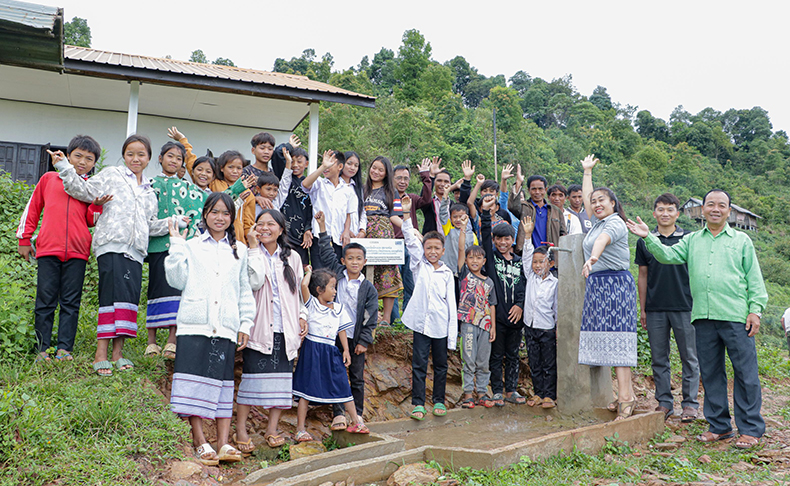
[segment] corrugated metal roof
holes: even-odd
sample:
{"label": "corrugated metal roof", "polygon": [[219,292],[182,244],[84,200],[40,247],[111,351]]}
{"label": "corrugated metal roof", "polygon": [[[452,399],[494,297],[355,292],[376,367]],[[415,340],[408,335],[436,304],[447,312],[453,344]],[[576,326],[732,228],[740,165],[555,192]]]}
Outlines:
{"label": "corrugated metal roof", "polygon": [[[691,197],[684,205],[680,208],[701,206],[703,202],[701,199]],[[755,217],[760,219],[764,219],[762,217],[748,210],[733,203],[731,203],[731,207],[738,211]],[[688,204],[691,202],[694,202],[693,206]]]}
{"label": "corrugated metal roof", "polygon": [[36,29],[48,30],[52,31],[58,18],[60,8],[12,0],[0,0],[0,20],[4,20]]}
{"label": "corrugated metal roof", "polygon": [[369,103],[375,101],[375,97],[353,92],[324,83],[311,80],[305,76],[271,72],[227,66],[206,64],[136,55],[118,53],[66,45],[64,49],[64,59],[69,60],[87,62],[109,66],[119,66],[143,70],[192,76],[196,78],[217,79],[255,84],[260,84],[317,93],[323,93],[358,99]]}

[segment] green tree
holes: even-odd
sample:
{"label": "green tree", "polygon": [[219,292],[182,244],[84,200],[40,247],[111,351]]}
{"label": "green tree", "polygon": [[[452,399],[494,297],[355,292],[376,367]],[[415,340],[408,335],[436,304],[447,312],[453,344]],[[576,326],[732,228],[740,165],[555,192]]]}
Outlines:
{"label": "green tree", "polygon": [[419,80],[419,91],[421,100],[435,103],[452,93],[453,75],[451,69],[438,63],[431,63],[422,73]]}
{"label": "green tree", "polygon": [[189,60],[191,62],[209,64],[209,60],[201,49],[192,51]]}
{"label": "green tree", "polygon": [[477,74],[476,70],[470,66],[463,56],[457,56],[456,57],[446,63],[446,64],[452,71],[454,76],[453,87],[453,92],[457,94],[464,95],[466,86]]}
{"label": "green tree", "polygon": [[509,79],[510,87],[514,89],[518,93],[519,97],[523,97],[532,85],[533,80],[531,76],[527,73],[523,71],[518,71]]}
{"label": "green tree", "polygon": [[604,111],[611,109],[613,107],[610,95],[607,92],[606,88],[599,85],[595,89],[589,99],[589,102],[596,106],[599,110]]}
{"label": "green tree", "polygon": [[646,139],[654,139],[658,141],[667,142],[669,139],[669,129],[664,120],[655,117],[647,110],[642,110],[637,113],[636,118],[636,130],[639,135]]}
{"label": "green tree", "polygon": [[398,53],[399,61],[396,72],[396,76],[400,84],[399,89],[395,92],[398,98],[408,102],[414,102],[418,100],[420,96],[420,89],[419,80],[424,70],[429,66],[432,49],[430,43],[426,42],[424,37],[416,28],[405,32],[402,38],[402,44],[399,49]]}
{"label": "green tree", "polygon": [[495,86],[490,91],[488,97],[491,103],[497,110],[497,126],[506,133],[517,128],[523,120],[522,113],[519,103],[518,93],[514,89],[499,86]]}
{"label": "green tree", "polygon": [[232,60],[225,58],[220,57],[215,60],[212,64],[217,65],[222,65],[226,66],[235,67],[235,65]]}
{"label": "green tree", "polygon": [[64,24],[64,43],[70,45],[88,48],[90,48],[92,39],[91,35],[91,31],[86,19],[77,17],[73,17],[71,21]]}

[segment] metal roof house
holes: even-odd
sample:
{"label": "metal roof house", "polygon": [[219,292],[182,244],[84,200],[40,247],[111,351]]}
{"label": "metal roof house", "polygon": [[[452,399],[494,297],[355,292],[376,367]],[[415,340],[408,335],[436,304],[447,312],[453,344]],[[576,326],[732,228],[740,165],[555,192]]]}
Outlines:
{"label": "metal roof house", "polygon": [[[732,226],[737,228],[746,230],[757,231],[757,220],[763,218],[748,210],[731,203],[731,211],[727,222]],[[680,210],[693,219],[700,225],[704,224],[704,218],[702,214],[702,200],[697,198],[691,198],[681,206]]]}
{"label": "metal roof house", "polygon": [[[174,125],[190,139],[196,153],[203,154],[208,147],[216,154],[231,148],[249,154],[251,136],[261,131],[269,131],[281,144],[308,115],[310,126],[308,146],[311,166],[317,161],[318,108],[321,101],[375,107],[375,98],[311,80],[303,76],[118,53],[63,45],[63,9],[10,0],[0,0],[0,165],[16,179],[34,183],[49,167],[46,146],[61,148],[76,134],[90,134],[107,150],[106,165],[121,164],[120,147],[128,134],[139,133],[150,136],[155,149],[166,141],[167,128]],[[151,177],[159,172],[158,165],[152,162],[145,173]]]}

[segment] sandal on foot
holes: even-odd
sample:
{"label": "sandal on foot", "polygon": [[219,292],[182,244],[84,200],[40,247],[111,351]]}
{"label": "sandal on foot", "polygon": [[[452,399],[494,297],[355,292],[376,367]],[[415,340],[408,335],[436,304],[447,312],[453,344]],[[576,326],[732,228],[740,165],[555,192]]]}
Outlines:
{"label": "sandal on foot", "polygon": [[73,357],[70,352],[64,349],[58,349],[57,353],[56,354],[55,359],[59,361],[73,361]]}
{"label": "sandal on foot", "polygon": [[162,354],[162,356],[166,359],[170,360],[174,360],[176,356],[176,344],[172,343],[167,343],[163,349]]}
{"label": "sandal on foot", "polygon": [[219,452],[218,459],[221,462],[238,462],[242,460],[242,455],[241,451],[240,451],[229,444],[226,444],[221,447]]}
{"label": "sandal on foot", "polygon": [[736,448],[744,450],[749,449],[756,447],[760,444],[760,439],[756,437],[747,435],[740,435],[733,445]]}
{"label": "sandal on foot", "polygon": [[556,404],[554,400],[549,397],[548,397],[543,398],[543,399],[541,407],[544,409],[548,409],[555,408]]}
{"label": "sandal on foot", "polygon": [[461,407],[465,409],[471,409],[475,408],[476,403],[473,397],[468,397],[463,400],[461,404]]}
{"label": "sandal on foot", "polygon": [[111,362],[106,360],[104,361],[97,362],[93,364],[93,368],[97,375],[104,377],[112,376],[113,372],[113,367]]}
{"label": "sandal on foot", "polygon": [[347,432],[357,434],[369,434],[370,432],[366,425],[363,423],[359,423],[351,426],[346,429]]}
{"label": "sandal on foot", "polygon": [[335,431],[339,431],[346,430],[348,426],[346,419],[344,415],[340,415],[335,417],[334,417],[333,421],[330,427],[330,430]]}
{"label": "sandal on foot", "polygon": [[482,406],[485,408],[491,408],[495,406],[495,402],[492,399],[492,398],[486,395],[484,395],[479,398],[478,399],[477,404],[478,406]]}
{"label": "sandal on foot", "polygon": [[734,437],[735,433],[734,431],[730,431],[722,434],[718,434],[708,431],[704,432],[704,433],[697,436],[696,440],[700,442],[707,443],[725,440],[730,439]]}
{"label": "sandal on foot", "polygon": [[235,432],[232,437],[233,442],[236,443],[238,450],[241,451],[242,455],[247,456],[251,454],[251,453],[255,451],[255,446],[251,438],[248,437],[248,441],[239,441]]}
{"label": "sandal on foot", "polygon": [[421,421],[425,420],[425,416],[427,413],[425,407],[420,405],[421,406],[415,406],[410,415],[410,418],[420,421]]}
{"label": "sandal on foot", "polygon": [[674,414],[674,410],[671,409],[660,405],[656,407],[655,411],[662,412],[664,415],[664,420],[666,421]]}
{"label": "sandal on foot", "polygon": [[114,363],[118,371],[130,371],[134,368],[134,363],[130,360],[125,358],[121,358]]}
{"label": "sandal on foot", "polygon": [[505,401],[512,404],[521,405],[526,403],[526,401],[525,397],[521,396],[517,391],[515,391],[509,396],[504,398]]}
{"label": "sandal on foot", "polygon": [[277,448],[283,446],[285,443],[285,438],[280,435],[273,434],[269,434],[264,437],[267,443],[270,448]]}
{"label": "sandal on foot", "polygon": [[43,352],[39,353],[38,353],[34,362],[35,363],[37,364],[42,362],[49,363],[52,361],[46,351]]}
{"label": "sandal on foot", "polygon": [[303,430],[302,431],[298,431],[295,437],[295,440],[299,443],[312,441],[316,440],[309,433]]}
{"label": "sandal on foot", "polygon": [[505,405],[504,398],[502,394],[503,393],[497,393],[493,395],[492,399],[494,402],[495,406],[500,407],[504,407]]}
{"label": "sandal on foot", "polygon": [[527,400],[526,405],[533,407],[537,405],[539,405],[543,402],[543,398],[540,397],[536,395]]}
{"label": "sandal on foot", "polygon": [[434,416],[441,417],[445,416],[447,413],[447,409],[444,403],[435,403],[432,412]]}
{"label": "sandal on foot", "polygon": [[152,343],[147,346],[144,352],[144,356],[157,356],[161,355],[162,351],[162,348],[158,345],[154,343]]}
{"label": "sandal on foot", "polygon": [[615,399],[615,400],[609,403],[606,408],[611,412],[615,412],[615,414],[618,410],[618,403],[619,403],[617,399]]}
{"label": "sandal on foot", "polygon": [[613,420],[622,420],[632,416],[636,405],[636,398],[630,401],[618,402],[618,416]]}
{"label": "sandal on foot", "polygon": [[698,414],[698,410],[692,407],[684,407],[682,411],[681,420],[682,423],[688,423],[692,422],[697,419]]}
{"label": "sandal on foot", "polygon": [[208,466],[217,466],[219,463],[216,452],[209,443],[206,443],[196,448],[195,457],[201,464]]}

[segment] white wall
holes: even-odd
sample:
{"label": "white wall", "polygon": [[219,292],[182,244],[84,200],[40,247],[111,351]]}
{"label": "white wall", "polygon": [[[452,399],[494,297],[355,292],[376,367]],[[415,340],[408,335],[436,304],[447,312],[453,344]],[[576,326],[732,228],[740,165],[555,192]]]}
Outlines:
{"label": "white wall", "polygon": [[[122,165],[121,148],[126,136],[127,117],[126,113],[84,109],[14,101],[0,100],[0,141],[41,145],[48,144],[66,146],[74,135],[83,134],[93,136],[106,151],[105,165]],[[226,150],[238,150],[248,158],[252,159],[250,139],[262,129],[240,127],[143,115],[138,116],[138,133],[148,136],[151,140],[154,154],[145,174],[151,178],[160,173],[157,156],[162,145],[167,141],[167,129],[174,125],[188,137],[196,155],[203,156],[209,147],[216,157]],[[268,130],[275,138],[278,144],[287,142],[290,133]],[[266,118],[262,116],[262,126]]]}

